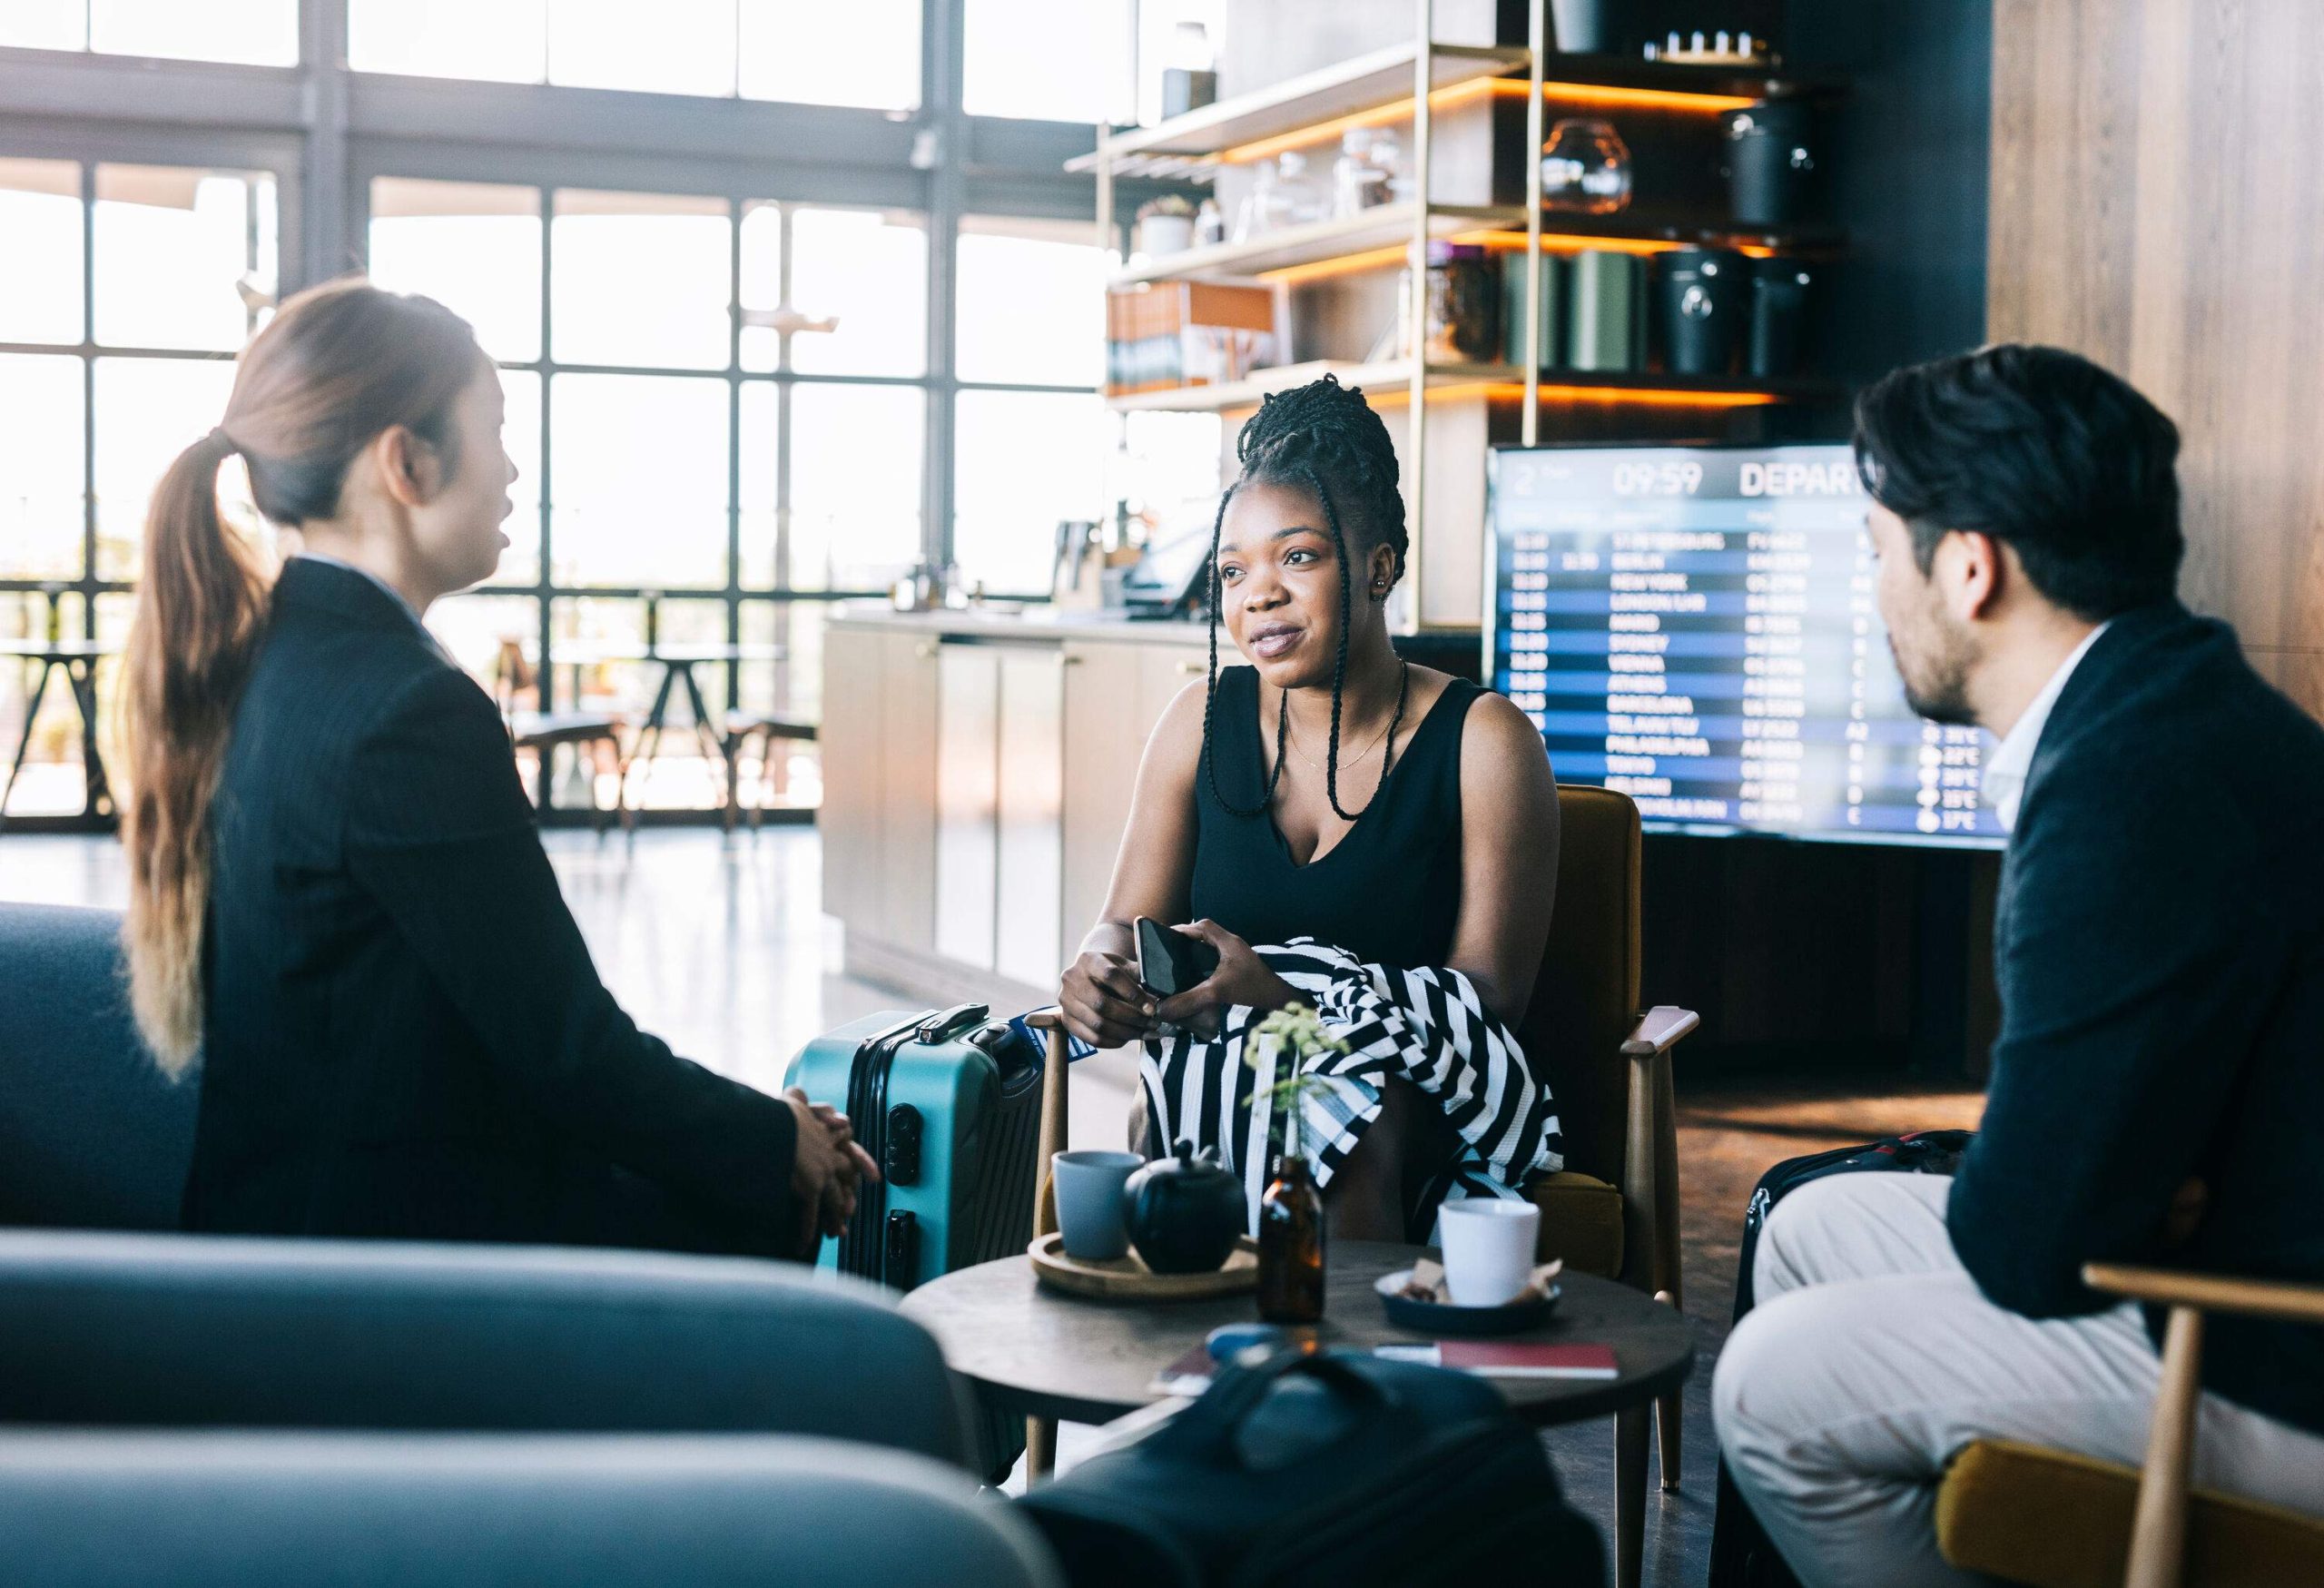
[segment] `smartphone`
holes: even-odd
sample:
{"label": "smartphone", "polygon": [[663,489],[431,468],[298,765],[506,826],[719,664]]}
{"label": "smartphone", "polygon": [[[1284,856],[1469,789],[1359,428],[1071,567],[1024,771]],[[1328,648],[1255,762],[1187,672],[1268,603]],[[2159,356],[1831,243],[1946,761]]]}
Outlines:
{"label": "smartphone", "polygon": [[1135,923],[1138,971],[1141,982],[1159,998],[1169,998],[1189,991],[1205,981],[1218,968],[1219,952],[1206,942],[1181,933],[1149,918],[1138,918]]}

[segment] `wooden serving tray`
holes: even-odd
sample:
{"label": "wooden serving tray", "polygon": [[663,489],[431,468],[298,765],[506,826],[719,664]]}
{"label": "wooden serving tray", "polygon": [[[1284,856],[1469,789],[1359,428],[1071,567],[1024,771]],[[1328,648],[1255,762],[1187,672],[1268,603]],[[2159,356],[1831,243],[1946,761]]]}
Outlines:
{"label": "wooden serving tray", "polygon": [[1027,1251],[1039,1282],[1060,1291],[1101,1300],[1120,1302],[1186,1300],[1230,1295],[1256,1289],[1258,1270],[1257,1248],[1252,1238],[1242,1236],[1221,1269],[1202,1273],[1158,1275],[1148,1269],[1134,1250],[1121,1258],[1096,1262],[1066,1256],[1059,1233],[1054,1232],[1036,1238]]}

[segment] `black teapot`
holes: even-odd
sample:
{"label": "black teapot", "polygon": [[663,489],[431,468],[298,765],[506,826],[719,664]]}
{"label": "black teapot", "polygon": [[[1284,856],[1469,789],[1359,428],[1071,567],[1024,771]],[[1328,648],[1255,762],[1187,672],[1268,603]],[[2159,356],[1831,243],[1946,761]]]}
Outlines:
{"label": "black teapot", "polygon": [[1246,1224],[1246,1195],[1241,1182],[1207,1149],[1197,1155],[1190,1139],[1177,1144],[1177,1156],[1152,1161],[1131,1176],[1125,1189],[1127,1220],[1131,1241],[1147,1267],[1157,1274],[1187,1274],[1215,1271],[1226,1262]]}

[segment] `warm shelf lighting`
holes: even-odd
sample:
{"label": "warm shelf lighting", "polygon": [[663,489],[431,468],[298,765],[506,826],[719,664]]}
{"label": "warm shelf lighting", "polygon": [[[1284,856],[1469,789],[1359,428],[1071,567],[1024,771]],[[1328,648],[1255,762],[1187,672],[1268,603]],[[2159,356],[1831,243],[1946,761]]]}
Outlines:
{"label": "warm shelf lighting", "polygon": [[[1645,89],[1548,82],[1542,87],[1545,101],[1615,109],[1638,109],[1688,113],[1716,113],[1760,103],[1753,97],[1685,91]],[[1490,80],[1487,90],[1499,97],[1523,99],[1527,91],[1523,82],[1508,79]]]}
{"label": "warm shelf lighting", "polygon": [[[1543,380],[1537,390],[1541,401],[1607,403],[1652,407],[1718,409],[1774,404],[1780,399],[1774,393],[1760,391],[1702,391],[1664,389],[1579,386]],[[1430,389],[1430,401],[1484,397],[1493,400],[1522,401],[1524,388],[1521,382],[1456,382]],[[1409,405],[1409,385],[1401,383],[1392,389],[1366,392],[1366,399],[1375,407]]]}
{"label": "warm shelf lighting", "polygon": [[[1607,109],[1637,109],[1711,114],[1758,103],[1747,96],[1546,82],[1541,92],[1545,102]],[[1412,120],[1415,100],[1408,98],[1227,149],[1216,157],[1224,164],[1254,163],[1289,151],[1336,141],[1349,131]],[[1489,97],[1524,99],[1528,85],[1513,79],[1482,79],[1435,91],[1429,96],[1433,113],[1443,113]]]}
{"label": "warm shelf lighting", "polygon": [[[1297,286],[1345,275],[1403,265],[1409,255],[1409,245],[1391,245],[1261,272],[1255,278],[1270,283]],[[1685,241],[1596,236],[1544,232],[1541,239],[1541,252],[1567,256],[1588,250],[1644,256],[1698,245]],[[1447,241],[1505,251],[1523,251],[1523,233],[1518,231],[1473,230],[1452,235]],[[1750,257],[1772,257],[1776,251],[1762,244],[1727,244]]]}

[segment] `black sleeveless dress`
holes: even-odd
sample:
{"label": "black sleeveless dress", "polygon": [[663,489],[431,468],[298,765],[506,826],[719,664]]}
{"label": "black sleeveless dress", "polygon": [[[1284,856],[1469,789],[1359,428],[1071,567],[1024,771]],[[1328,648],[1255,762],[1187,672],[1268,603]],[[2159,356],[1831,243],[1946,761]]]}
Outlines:
{"label": "black sleeveless dress", "polygon": [[[1238,817],[1218,803],[1209,775],[1196,775],[1197,843],[1191,880],[1191,910],[1255,945],[1279,944],[1304,935],[1343,948],[1366,962],[1407,969],[1444,964],[1449,957],[1462,898],[1461,749],[1465,715],[1481,689],[1454,678],[1400,746],[1385,783],[1339,843],[1305,865],[1296,864],[1271,812]],[[1221,672],[1210,730],[1217,790],[1245,810],[1259,804],[1266,784],[1261,737],[1274,727],[1261,723],[1257,670],[1239,666]],[[1308,770],[1295,763],[1288,775]]]}

